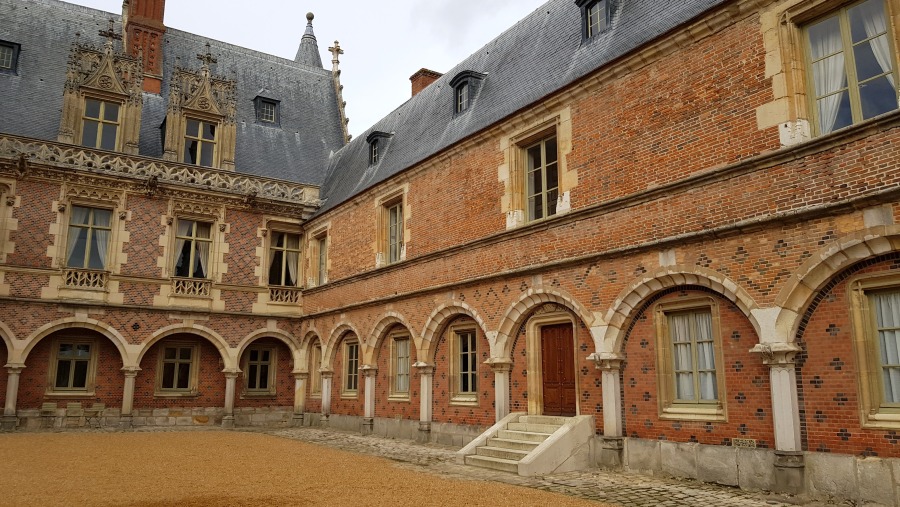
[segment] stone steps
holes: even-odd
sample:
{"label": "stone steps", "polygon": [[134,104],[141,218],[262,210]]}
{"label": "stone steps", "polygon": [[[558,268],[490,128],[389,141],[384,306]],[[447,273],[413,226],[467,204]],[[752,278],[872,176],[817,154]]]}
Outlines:
{"label": "stone steps", "polygon": [[476,449],[476,455],[503,459],[508,460],[518,461],[524,458],[531,451],[509,449],[489,446],[483,446]]}
{"label": "stone steps", "polygon": [[515,440],[500,438],[489,438],[487,441],[488,446],[492,447],[516,450],[531,451],[539,445],[539,442],[534,442]]}
{"label": "stone steps", "polygon": [[507,423],[505,428],[498,431],[487,439],[486,444],[475,448],[475,454],[469,454],[464,457],[465,464],[500,471],[518,473],[518,463],[528,455],[568,421],[566,417],[522,415],[516,420]]}
{"label": "stone steps", "polygon": [[518,460],[512,460],[476,455],[470,455],[465,457],[465,464],[505,472],[517,473],[518,469]]}

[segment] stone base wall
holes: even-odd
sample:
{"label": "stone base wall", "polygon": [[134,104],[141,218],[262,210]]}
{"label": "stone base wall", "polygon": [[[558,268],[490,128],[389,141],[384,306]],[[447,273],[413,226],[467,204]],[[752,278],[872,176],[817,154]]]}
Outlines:
{"label": "stone base wall", "polygon": [[[220,407],[206,407],[208,408],[135,409],[131,421],[132,427],[199,426],[221,426],[225,410]],[[293,411],[292,407],[245,407],[235,409],[234,415],[236,427],[289,427],[292,423]],[[44,420],[40,415],[40,410],[19,410],[18,415],[18,431],[30,431],[42,429],[65,429],[86,428],[92,425],[83,416],[75,417],[67,416],[65,408],[59,408],[55,417]],[[119,427],[123,422],[118,408],[107,408],[100,421],[101,427]]]}

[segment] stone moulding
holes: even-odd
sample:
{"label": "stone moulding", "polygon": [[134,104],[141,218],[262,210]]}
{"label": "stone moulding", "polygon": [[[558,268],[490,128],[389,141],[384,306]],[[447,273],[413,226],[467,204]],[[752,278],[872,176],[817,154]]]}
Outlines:
{"label": "stone moulding", "polygon": [[0,135],[0,162],[17,167],[20,156],[24,156],[28,164],[43,164],[54,167],[78,169],[101,174],[145,180],[155,179],[158,184],[173,184],[221,192],[255,196],[256,199],[263,199],[313,208],[319,207],[318,187],[314,186],[235,173],[227,171],[163,161],[158,159],[85,149],[78,146],[4,135]]}

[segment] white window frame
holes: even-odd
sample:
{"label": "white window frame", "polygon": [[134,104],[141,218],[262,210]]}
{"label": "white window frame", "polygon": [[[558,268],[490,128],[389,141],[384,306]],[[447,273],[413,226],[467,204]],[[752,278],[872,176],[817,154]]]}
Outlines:
{"label": "white window frame", "polygon": [[[343,370],[342,375],[341,398],[357,399],[360,391],[359,387],[360,373],[359,374],[361,347],[360,343],[356,337],[343,340]],[[350,353],[355,349],[355,357]]]}
{"label": "white window frame", "polygon": [[[450,359],[450,405],[478,406],[478,390],[479,380],[478,376],[479,364],[478,354],[480,347],[477,327],[469,324],[452,325],[448,330]],[[469,375],[469,383],[468,390],[463,391],[463,375]],[[473,350],[466,350],[463,346],[463,340],[471,340],[467,345]],[[464,367],[462,363],[467,359],[470,364]],[[473,371],[463,371],[464,369],[473,368]],[[463,359],[463,354],[469,357]]]}
{"label": "white window frame", "polygon": [[411,371],[412,360],[411,356],[413,347],[410,334],[404,331],[392,333],[389,337],[391,341],[391,354],[390,385],[389,398],[395,400],[406,401],[410,400],[411,382],[412,378]]}

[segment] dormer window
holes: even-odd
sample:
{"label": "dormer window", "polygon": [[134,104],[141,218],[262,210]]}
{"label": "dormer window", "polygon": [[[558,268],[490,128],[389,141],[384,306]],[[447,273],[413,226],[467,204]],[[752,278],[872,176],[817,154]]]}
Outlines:
{"label": "dormer window", "polygon": [[273,124],[277,125],[280,121],[279,112],[279,101],[259,96],[257,96],[254,100],[257,122],[267,124]]}
{"label": "dormer window", "polygon": [[610,12],[610,0],[577,0],[576,3],[582,12],[582,33],[584,39],[589,39],[605,30],[609,26]]}
{"label": "dormer window", "polygon": [[18,55],[20,45],[4,41],[0,41],[0,73],[6,73],[15,74],[16,72]]}
{"label": "dormer window", "polygon": [[387,145],[392,134],[380,131],[374,131],[367,136],[366,140],[368,144],[369,165],[372,166],[377,165],[383,157],[387,147]]}
{"label": "dormer window", "polygon": [[480,88],[481,83],[485,76],[485,74],[467,70],[459,73],[450,81],[450,85],[454,91],[454,105],[453,107],[454,115],[460,114],[468,110],[476,96]]}

